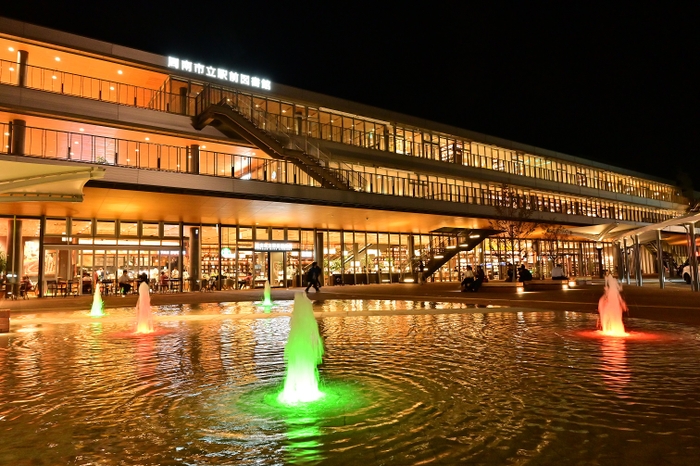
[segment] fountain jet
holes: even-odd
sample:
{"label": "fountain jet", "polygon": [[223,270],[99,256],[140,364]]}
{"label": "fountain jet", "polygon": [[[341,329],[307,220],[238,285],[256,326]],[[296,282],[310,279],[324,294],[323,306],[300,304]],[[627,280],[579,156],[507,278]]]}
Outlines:
{"label": "fountain jet", "polygon": [[104,303],[101,297],[99,284],[95,282],[95,289],[91,311],[89,315],[92,317],[99,317],[104,316]]}
{"label": "fountain jet", "polygon": [[599,316],[599,329],[604,335],[617,336],[627,336],[628,334],[625,330],[622,318],[624,312],[629,311],[626,304],[620,293],[622,288],[618,281],[611,274],[607,274],[605,281],[605,291],[599,302],[598,308]]}
{"label": "fountain jet", "polygon": [[286,363],[286,373],[283,390],[278,397],[279,402],[288,403],[310,402],[322,398],[323,394],[319,389],[319,375],[317,365],[321,363],[324,352],[323,343],[313,311],[312,304],[304,292],[296,292],[293,311],[291,316],[289,337],[285,347],[284,356]]}
{"label": "fountain jet", "polygon": [[150,292],[148,282],[148,280],[142,280],[138,288],[139,296],[136,306],[137,320],[136,334],[144,334],[151,333],[154,331],[152,314],[150,300]]}
{"label": "fountain jet", "polygon": [[264,293],[263,298],[262,305],[265,309],[266,312],[269,312],[273,304],[271,298],[271,287],[269,281],[266,281],[264,287]]}

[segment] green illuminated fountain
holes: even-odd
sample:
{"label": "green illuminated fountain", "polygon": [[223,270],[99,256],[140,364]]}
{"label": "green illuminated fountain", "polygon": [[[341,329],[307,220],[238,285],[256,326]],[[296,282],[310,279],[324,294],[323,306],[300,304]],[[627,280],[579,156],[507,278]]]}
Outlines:
{"label": "green illuminated fountain", "polygon": [[286,363],[286,372],[283,391],[278,395],[278,401],[288,404],[305,403],[321,399],[325,395],[319,389],[319,375],[317,365],[321,363],[324,352],[323,342],[319,333],[318,325],[313,312],[312,304],[304,292],[296,292],[293,311],[291,316],[289,337],[285,347],[284,356]]}
{"label": "green illuminated fountain", "polygon": [[96,284],[95,289],[91,311],[89,315],[92,317],[99,317],[104,316],[104,303],[101,297],[99,285],[100,284]]}
{"label": "green illuminated fountain", "polygon": [[273,303],[271,299],[271,287],[269,281],[266,281],[264,287],[264,292],[262,304],[265,310],[265,312],[270,312],[270,310],[273,305]]}

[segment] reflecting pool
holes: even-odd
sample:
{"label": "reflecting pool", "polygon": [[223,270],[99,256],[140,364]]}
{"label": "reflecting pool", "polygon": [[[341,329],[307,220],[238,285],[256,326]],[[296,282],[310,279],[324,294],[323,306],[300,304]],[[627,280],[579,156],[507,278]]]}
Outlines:
{"label": "reflecting pool", "polygon": [[318,402],[288,406],[278,401],[285,371],[283,356],[293,302],[276,300],[272,308],[264,309],[257,303],[231,303],[153,307],[155,333],[136,336],[134,308],[111,309],[101,318],[90,317],[85,310],[12,315],[11,332],[0,337],[0,464],[28,465],[83,464],[161,464],[165,465],[282,464],[384,465],[477,463],[496,464],[698,464],[700,456],[700,328],[634,319],[626,320],[627,337],[604,337],[595,332],[597,315],[573,312],[538,312],[443,303],[357,300],[316,302],[314,307],[325,347],[324,363],[319,367],[324,397]]}

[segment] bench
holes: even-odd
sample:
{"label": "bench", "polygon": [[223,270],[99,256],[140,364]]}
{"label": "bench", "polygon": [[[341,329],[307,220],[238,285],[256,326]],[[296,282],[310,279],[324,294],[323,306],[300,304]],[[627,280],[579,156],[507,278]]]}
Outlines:
{"label": "bench", "polygon": [[523,291],[550,291],[559,290],[563,289],[566,284],[568,287],[568,280],[531,280],[523,283]]}

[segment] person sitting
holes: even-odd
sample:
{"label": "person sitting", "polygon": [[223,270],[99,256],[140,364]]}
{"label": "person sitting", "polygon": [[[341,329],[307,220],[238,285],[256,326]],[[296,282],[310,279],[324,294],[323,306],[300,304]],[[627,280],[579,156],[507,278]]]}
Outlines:
{"label": "person sitting", "polygon": [[512,264],[508,264],[507,269],[507,276],[505,281],[508,282],[514,282],[515,280],[515,272],[514,268]]}
{"label": "person sitting", "polygon": [[521,264],[521,265],[518,271],[519,273],[519,281],[522,282],[531,281],[533,278],[531,272],[527,269],[526,268],[524,264]]}
{"label": "person sitting", "polygon": [[477,265],[477,268],[475,274],[475,279],[471,289],[472,292],[477,292],[481,286],[484,281],[486,281],[486,279],[485,274],[481,265]]}
{"label": "person sitting", "polygon": [[28,275],[23,275],[19,286],[19,295],[24,298],[26,298],[28,293],[32,291],[34,286],[30,279]]}
{"label": "person sitting", "polygon": [[83,271],[82,278],[82,294],[90,294],[93,292],[92,285],[92,280],[88,271]]}
{"label": "person sitting", "polygon": [[564,274],[563,270],[560,264],[556,264],[551,273],[552,275],[552,279],[555,280],[566,280],[569,278],[564,275]]}
{"label": "person sitting", "polygon": [[131,282],[132,280],[128,273],[127,269],[124,269],[122,274],[119,278],[118,282],[122,296],[128,294],[132,287]]}
{"label": "person sitting", "polygon": [[475,277],[473,271],[472,266],[468,265],[465,273],[465,277],[461,283],[461,291],[464,292],[472,291],[473,286],[475,281]]}

